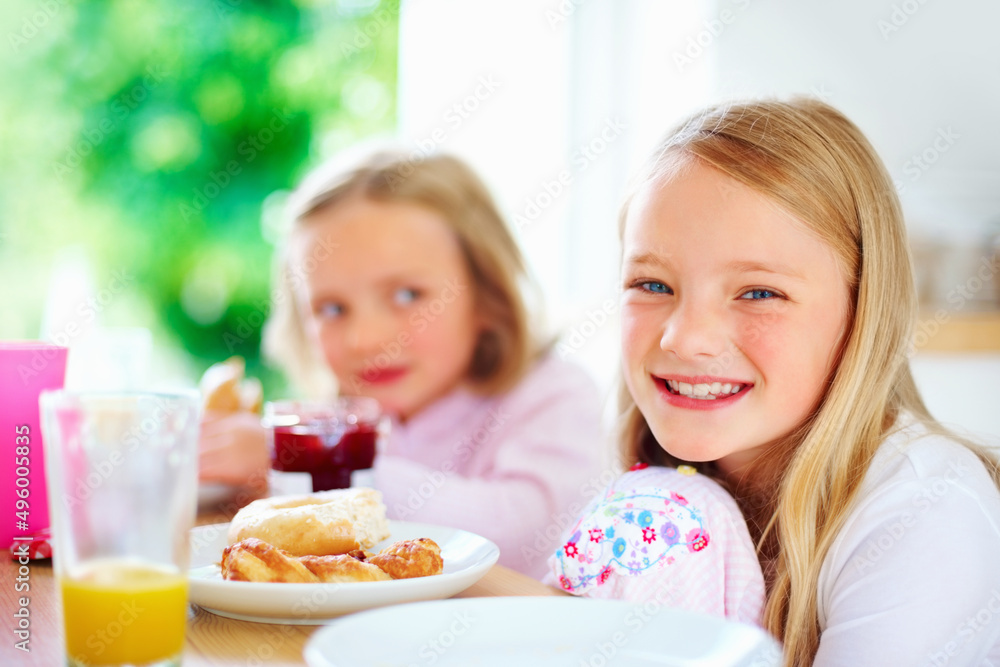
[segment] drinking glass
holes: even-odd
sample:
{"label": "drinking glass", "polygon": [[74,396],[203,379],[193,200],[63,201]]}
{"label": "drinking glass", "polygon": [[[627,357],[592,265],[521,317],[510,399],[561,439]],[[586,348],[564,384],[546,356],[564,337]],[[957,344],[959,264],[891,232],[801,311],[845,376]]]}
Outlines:
{"label": "drinking glass", "polygon": [[61,594],[67,665],[179,665],[183,648],[187,611],[188,534],[194,522],[197,496],[197,446],[201,401],[198,393],[115,393],[59,391],[43,393],[40,399],[53,526],[54,570]]}

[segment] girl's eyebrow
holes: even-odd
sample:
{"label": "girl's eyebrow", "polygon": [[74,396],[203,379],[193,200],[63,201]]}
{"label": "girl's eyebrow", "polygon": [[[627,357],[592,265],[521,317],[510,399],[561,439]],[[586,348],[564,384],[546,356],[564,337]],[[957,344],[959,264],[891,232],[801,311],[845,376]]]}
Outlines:
{"label": "girl's eyebrow", "polygon": [[[726,270],[739,273],[766,273],[785,276],[801,281],[806,279],[801,272],[785,264],[778,262],[765,263],[753,260],[732,260],[725,265]],[[658,268],[667,268],[671,266],[669,258],[656,253],[648,251],[629,255],[624,258],[623,266],[648,266]]]}
{"label": "girl's eyebrow", "polygon": [[660,267],[668,267],[669,263],[666,258],[662,257],[658,254],[651,252],[646,252],[629,255],[624,258],[623,264],[628,265],[638,265]]}
{"label": "girl's eyebrow", "polygon": [[779,263],[773,263],[765,264],[757,261],[739,260],[730,261],[726,266],[726,270],[742,273],[749,273],[760,272],[786,276],[800,280],[804,280],[804,276],[798,271],[789,266]]}
{"label": "girl's eyebrow", "polygon": [[383,275],[373,282],[376,286],[383,287],[397,286],[403,284],[422,282],[425,278],[424,274],[420,270],[411,270],[397,271]]}

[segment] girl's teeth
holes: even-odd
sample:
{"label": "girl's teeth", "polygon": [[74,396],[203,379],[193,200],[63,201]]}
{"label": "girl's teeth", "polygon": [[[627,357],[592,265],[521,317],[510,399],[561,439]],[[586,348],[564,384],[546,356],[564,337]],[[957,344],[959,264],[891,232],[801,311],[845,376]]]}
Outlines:
{"label": "girl's teeth", "polygon": [[744,385],[738,384],[714,382],[710,384],[706,383],[693,384],[671,380],[667,380],[666,385],[674,392],[688,397],[706,400],[714,400],[716,398],[738,393]]}

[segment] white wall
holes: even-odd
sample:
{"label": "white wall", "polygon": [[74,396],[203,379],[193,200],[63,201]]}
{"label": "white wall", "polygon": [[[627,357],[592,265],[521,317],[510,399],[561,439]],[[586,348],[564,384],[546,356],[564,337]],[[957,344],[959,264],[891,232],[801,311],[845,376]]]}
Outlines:
{"label": "white wall", "polygon": [[1000,134],[995,127],[1000,117],[1000,4],[986,0],[952,0],[944,3],[925,0],[842,0],[833,4],[781,1],[717,0],[718,12],[728,8],[735,18],[710,48],[717,51],[717,67],[714,71],[714,89],[723,96],[808,93],[820,96],[849,115],[869,135],[896,181],[913,232],[971,236],[983,234],[991,222],[1000,224]]}
{"label": "white wall", "polygon": [[932,415],[947,426],[958,429],[1000,448],[1000,421],[997,398],[995,389],[1000,381],[1000,353],[955,354],[935,353],[924,353],[913,357],[911,364],[915,380]]}

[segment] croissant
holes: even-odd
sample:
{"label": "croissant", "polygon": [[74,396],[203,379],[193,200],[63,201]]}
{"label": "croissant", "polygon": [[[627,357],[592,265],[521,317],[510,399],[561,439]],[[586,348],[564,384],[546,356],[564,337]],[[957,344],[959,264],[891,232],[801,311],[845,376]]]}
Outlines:
{"label": "croissant", "polygon": [[418,539],[398,541],[386,547],[367,560],[388,574],[394,579],[402,579],[420,577],[441,574],[443,567],[443,562],[438,545],[432,540],[428,538],[416,538]]}
{"label": "croissant", "polygon": [[239,356],[233,356],[226,360],[212,365],[205,371],[198,386],[202,394],[204,409],[209,410],[227,412],[238,412],[243,411],[259,413],[262,405],[262,387],[259,379],[245,376],[245,360]]}
{"label": "croissant", "polygon": [[294,556],[257,538],[248,538],[224,548],[221,566],[223,579],[234,581],[296,583],[346,583],[410,578],[441,574],[443,565],[438,544],[427,538],[398,541],[370,557],[361,550],[334,556]]}

